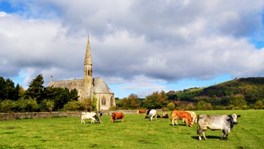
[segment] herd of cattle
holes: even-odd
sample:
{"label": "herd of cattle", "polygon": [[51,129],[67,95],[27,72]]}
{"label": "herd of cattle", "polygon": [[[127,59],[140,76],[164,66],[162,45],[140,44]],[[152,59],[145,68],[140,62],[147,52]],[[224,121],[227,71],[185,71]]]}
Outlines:
{"label": "herd of cattle", "polygon": [[[177,120],[181,120],[188,126],[192,127],[194,123],[197,123],[197,133],[200,141],[202,138],[206,141],[205,130],[209,129],[214,130],[222,130],[222,134],[221,139],[227,139],[228,137],[228,133],[232,130],[233,126],[237,124],[237,118],[241,116],[239,115],[234,114],[230,115],[212,115],[202,114],[197,116],[195,112],[191,111],[183,111],[173,110],[171,113],[171,125],[174,126],[175,124],[178,125]],[[157,120],[157,118],[169,118],[169,116],[167,112],[163,112],[162,116],[158,115],[157,110],[153,109],[145,110],[146,109],[141,109],[136,112],[139,114],[144,113],[146,114],[145,118],[149,118],[151,120],[149,121]],[[81,123],[85,123],[85,119],[90,119],[92,124],[93,123],[100,123],[100,117],[102,116],[102,112],[100,111],[98,112],[82,112],[81,115]],[[121,119],[123,123],[124,121],[125,116],[123,112],[113,112],[111,115],[111,122],[115,122],[119,119]]]}

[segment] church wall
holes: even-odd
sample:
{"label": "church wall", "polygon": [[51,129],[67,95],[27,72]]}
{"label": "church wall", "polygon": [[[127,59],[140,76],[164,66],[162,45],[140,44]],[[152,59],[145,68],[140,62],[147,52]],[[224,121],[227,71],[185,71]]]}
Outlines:
{"label": "church wall", "polygon": [[114,94],[97,94],[95,95],[98,101],[99,101],[100,109],[101,110],[109,110],[110,107],[115,106],[116,106],[115,101],[113,98],[114,98]]}

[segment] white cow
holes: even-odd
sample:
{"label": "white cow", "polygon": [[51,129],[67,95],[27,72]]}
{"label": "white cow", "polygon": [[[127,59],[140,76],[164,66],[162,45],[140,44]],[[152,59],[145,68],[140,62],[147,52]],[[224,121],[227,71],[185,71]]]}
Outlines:
{"label": "white cow", "polygon": [[237,121],[237,117],[240,117],[240,115],[233,114],[231,115],[211,115],[203,114],[198,116],[198,122],[197,133],[199,136],[199,140],[202,140],[202,135],[204,139],[206,139],[205,132],[206,129],[217,130],[222,130],[222,134],[221,139],[227,139],[228,135],[229,131],[230,132],[234,125],[238,123]]}
{"label": "white cow", "polygon": [[145,119],[146,118],[150,117],[150,121],[153,121],[154,117],[157,121],[157,110],[153,109],[148,109],[146,113]]}
{"label": "white cow", "polygon": [[82,112],[81,115],[81,123],[84,123],[85,125],[85,119],[91,119],[91,123],[95,123],[96,122],[100,123],[99,117],[96,112]]}

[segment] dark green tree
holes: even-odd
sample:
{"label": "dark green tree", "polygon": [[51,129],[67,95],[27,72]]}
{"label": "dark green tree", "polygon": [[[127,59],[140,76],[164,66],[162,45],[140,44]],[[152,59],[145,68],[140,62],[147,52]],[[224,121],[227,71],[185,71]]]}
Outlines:
{"label": "dark green tree", "polygon": [[19,94],[19,87],[20,89],[19,85],[16,85],[16,87],[13,81],[9,79],[5,79],[2,77],[0,77],[0,101],[8,99],[10,100],[14,100],[14,101],[18,100]]}
{"label": "dark green tree", "polygon": [[30,98],[30,97],[37,100],[38,103],[40,103],[43,98],[44,94],[43,95],[44,91],[44,88],[43,83],[44,85],[44,80],[42,74],[38,74],[40,75],[36,76],[36,78],[31,81],[28,88],[25,93],[26,98]]}

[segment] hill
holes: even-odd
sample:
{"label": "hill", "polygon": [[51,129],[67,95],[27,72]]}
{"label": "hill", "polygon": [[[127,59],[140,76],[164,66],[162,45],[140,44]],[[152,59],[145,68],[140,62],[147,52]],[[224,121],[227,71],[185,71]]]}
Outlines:
{"label": "hill", "polygon": [[211,104],[211,107],[218,108],[216,109],[230,108],[232,109],[237,108],[241,109],[242,108],[246,108],[253,107],[257,104],[262,104],[263,106],[264,98],[264,77],[251,77],[249,78],[241,78],[232,80],[215,85],[204,88],[192,88],[181,91],[176,92],[176,96],[178,101],[195,103],[199,106],[199,103],[208,104],[206,105]]}

